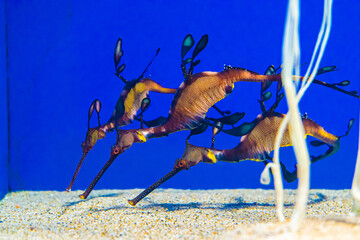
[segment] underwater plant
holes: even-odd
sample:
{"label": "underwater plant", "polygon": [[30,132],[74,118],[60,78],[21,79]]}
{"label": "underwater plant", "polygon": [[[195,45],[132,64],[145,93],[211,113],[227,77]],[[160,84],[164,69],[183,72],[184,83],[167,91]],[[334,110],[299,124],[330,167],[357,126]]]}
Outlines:
{"label": "underwater plant", "polygon": [[[115,74],[118,77],[125,83],[125,85],[115,106],[115,108],[111,116],[107,122],[101,126],[99,112],[100,114],[101,104],[98,99],[94,100],[90,106],[88,114],[88,126],[85,141],[81,144],[83,154],[79,163],[78,164],[72,179],[66,191],[70,191],[86,156],[96,143],[98,139],[102,139],[105,138],[106,134],[120,127],[130,124],[134,119],[141,121],[141,128],[143,128],[143,123],[149,127],[159,125],[163,119],[162,117],[151,121],[143,121],[143,112],[146,110],[150,103],[150,99],[148,96],[149,92],[167,93],[171,94],[175,93],[177,89],[163,87],[154,81],[148,78],[144,78],[145,73],[161,49],[157,50],[156,54],[139,77],[128,82],[121,74],[125,68],[125,64],[119,65],[122,55],[123,57],[122,40],[120,37],[116,43],[114,52]],[[98,118],[98,127],[90,128],[90,120],[95,108]],[[140,115],[136,117],[136,114],[139,109],[141,110]]]}
{"label": "underwater plant", "polygon": [[[119,155],[129,148],[135,143],[142,143],[147,141],[152,138],[163,137],[175,132],[185,130],[192,130],[200,127],[202,123],[206,122],[205,117],[209,109],[217,102],[221,100],[231,93],[234,87],[234,82],[253,82],[266,83],[270,81],[281,82],[281,74],[271,75],[262,75],[252,71],[243,68],[231,67],[226,67],[224,71],[220,72],[202,72],[195,74],[192,73],[193,68],[200,62],[193,59],[205,48],[207,41],[207,37],[202,37],[194,49],[191,60],[183,60],[183,64],[190,64],[189,72],[182,71],[186,80],[181,84],[172,101],[168,117],[161,125],[145,129],[137,129],[123,130],[117,129],[117,138],[116,142],[111,149],[111,155],[109,159],[93,180],[84,193],[79,198],[86,199],[104,173]],[[194,44],[187,40],[188,34],[183,42],[182,49],[182,59]],[[356,93],[344,91],[349,95],[359,98]],[[333,90],[339,87],[319,81],[325,86],[332,85]],[[301,77],[297,76],[293,76],[294,79],[304,79]]]}
{"label": "underwater plant", "polygon": [[[280,221],[284,221],[283,210],[283,188],[281,179],[279,157],[279,149],[281,145],[281,139],[287,128],[288,123],[291,135],[290,136],[294,146],[294,150],[297,161],[299,181],[298,189],[298,193],[296,197],[295,208],[290,225],[292,230],[298,230],[305,218],[309,187],[309,181],[310,175],[309,171],[310,161],[308,150],[304,139],[305,133],[304,129],[301,123],[298,104],[303,95],[313,81],[317,71],[325,49],[330,32],[332,19],[332,0],[325,0],[323,18],[320,30],[310,64],[304,77],[306,79],[302,84],[298,92],[296,92],[296,87],[292,81],[292,76],[294,72],[297,76],[300,71],[300,52],[299,29],[299,21],[300,13],[298,0],[289,0],[285,28],[282,52],[283,70],[283,83],[289,110],[279,128],[275,141],[274,160],[274,164],[270,163],[273,171],[276,191],[276,205],[278,214]],[[316,57],[316,61],[314,67],[313,66]]]}

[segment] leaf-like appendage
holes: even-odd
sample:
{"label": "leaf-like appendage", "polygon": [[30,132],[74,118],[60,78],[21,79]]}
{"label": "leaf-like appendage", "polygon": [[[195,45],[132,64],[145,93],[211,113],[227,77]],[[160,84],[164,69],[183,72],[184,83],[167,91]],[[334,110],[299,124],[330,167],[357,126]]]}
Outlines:
{"label": "leaf-like appendage", "polygon": [[215,121],[222,122],[224,124],[229,125],[233,125],[235,124],[245,116],[245,113],[241,113],[237,112],[233,114],[228,116],[216,119],[213,120]]}
{"label": "leaf-like appendage", "polygon": [[272,94],[272,93],[268,91],[269,92],[265,92],[263,95],[262,93],[263,101],[267,101],[271,98]]}
{"label": "leaf-like appendage", "polygon": [[119,74],[123,72],[125,68],[125,64],[121,64],[116,70],[117,73]]}
{"label": "leaf-like appendage", "polygon": [[187,64],[191,62],[192,60],[192,58],[186,58],[188,59],[184,60],[184,64]]}
{"label": "leaf-like appendage", "polygon": [[327,67],[323,67],[319,69],[316,75],[318,75],[329,72],[334,71],[340,70],[335,68],[337,67],[335,66],[325,66]]}
{"label": "leaf-like appendage", "polygon": [[121,57],[123,56],[122,45],[122,40],[123,39],[119,38],[116,43],[114,53],[114,58],[115,70],[120,62]]}
{"label": "leaf-like appendage", "polygon": [[279,101],[281,101],[283,99],[284,95],[284,93],[282,93],[278,95]]}
{"label": "leaf-like appendage", "polygon": [[192,59],[196,59],[195,58],[206,46],[208,42],[208,35],[206,34],[204,35],[203,35],[197,44],[194,50],[192,57]]}
{"label": "leaf-like appendage", "polygon": [[221,130],[227,134],[234,136],[239,136],[237,137],[243,136],[251,132],[256,125],[256,124],[252,122],[250,123],[244,123],[242,124],[238,127],[226,130]]}
{"label": "leaf-like appendage", "polygon": [[349,131],[352,127],[355,121],[354,119],[350,119],[348,125],[348,126]]}
{"label": "leaf-like appendage", "polygon": [[344,135],[340,136],[341,137],[347,136],[350,132],[350,131],[354,124],[355,120],[353,118],[349,120],[348,125],[348,129]]}
{"label": "leaf-like appendage", "polygon": [[145,111],[149,106],[151,102],[150,98],[144,98],[141,103],[141,113],[145,112]]}
{"label": "leaf-like appendage", "polygon": [[197,66],[197,65],[202,61],[198,60],[193,63],[193,67]]}
{"label": "leaf-like appendage", "polygon": [[268,67],[264,75],[275,75],[276,74],[276,70],[274,66],[275,65],[272,65]]}
{"label": "leaf-like appendage", "polygon": [[344,80],[344,81],[337,83],[334,85],[343,86],[347,86],[351,83],[350,82],[349,80]]}
{"label": "leaf-like appendage", "polygon": [[315,140],[314,140],[310,142],[311,145],[315,147],[317,147],[327,144],[321,141]]}
{"label": "leaf-like appendage", "polygon": [[88,116],[89,121],[91,117],[95,108],[95,103],[97,99],[95,100],[91,103],[91,104],[89,108],[88,115]]}
{"label": "leaf-like appendage", "polygon": [[182,44],[181,53],[181,59],[183,60],[188,51],[192,48],[195,42],[192,35],[190,34],[188,34],[184,39]]}
{"label": "leaf-like appendage", "polygon": [[144,123],[146,126],[150,128],[151,127],[153,127],[161,125],[166,121],[166,118],[161,116],[153,120],[148,121],[144,121]]}
{"label": "leaf-like appendage", "polygon": [[205,123],[201,124],[200,125],[200,126],[194,129],[192,129],[188,137],[188,140],[191,136],[200,134],[206,131],[209,125],[207,124],[203,124]]}
{"label": "leaf-like appendage", "polygon": [[95,109],[98,114],[100,113],[101,108],[101,104],[100,100],[96,99],[95,102]]}

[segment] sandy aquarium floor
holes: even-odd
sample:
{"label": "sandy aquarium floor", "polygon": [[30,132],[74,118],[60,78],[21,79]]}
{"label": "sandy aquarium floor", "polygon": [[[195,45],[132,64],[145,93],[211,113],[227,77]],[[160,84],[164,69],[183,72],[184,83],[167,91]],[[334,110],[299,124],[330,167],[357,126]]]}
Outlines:
{"label": "sandy aquarium floor", "polygon": [[[352,202],[349,190],[311,190],[307,214],[308,218],[302,229],[294,233],[289,231],[288,223],[278,223],[275,213],[274,199],[275,195],[273,190],[250,189],[220,190],[190,190],[158,189],[133,208],[126,201],[140,193],[141,189],[132,190],[100,190],[92,192],[88,199],[82,200],[78,198],[80,191],[76,191],[71,193],[50,191],[36,192],[17,192],[9,193],[0,203],[0,239],[287,239],[360,239],[360,219],[350,216]],[[288,220],[292,211],[296,191],[286,190],[285,214]]]}

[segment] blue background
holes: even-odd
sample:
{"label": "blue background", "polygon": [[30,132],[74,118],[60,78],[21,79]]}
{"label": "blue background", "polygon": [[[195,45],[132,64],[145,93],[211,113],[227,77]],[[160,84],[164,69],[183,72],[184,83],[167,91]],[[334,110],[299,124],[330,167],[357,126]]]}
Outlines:
{"label": "blue background", "polygon": [[5,195],[8,190],[8,163],[9,159],[8,152],[8,116],[7,81],[7,70],[6,43],[5,45],[6,40],[5,7],[5,2],[0,0],[0,107],[1,111],[0,118],[0,198]]}
{"label": "blue background", "polygon": [[[126,66],[123,76],[128,79],[139,77],[158,47],[162,49],[146,75],[165,86],[177,88],[183,80],[180,65],[180,51],[183,38],[190,32],[197,42],[203,34],[209,34],[209,42],[206,48],[198,57],[202,62],[194,71],[222,71],[224,63],[263,73],[270,64],[281,65],[281,50],[287,1],[101,1],[9,1],[1,4],[2,13],[6,11],[6,20],[1,13],[1,110],[6,110],[5,90],[7,81],[9,89],[10,166],[6,167],[7,157],[7,118],[6,111],[1,116],[1,186],[6,188],[8,179],[11,190],[66,190],[81,155],[81,143],[84,139],[87,127],[87,111],[92,100],[98,97],[102,102],[101,121],[105,122],[110,116],[124,84],[114,76],[113,51],[117,38],[122,37],[124,54],[122,61]],[[324,87],[313,85],[301,102],[300,109],[330,132],[339,135],[344,134],[349,118],[356,118],[356,123],[350,135],[342,140],[340,152],[311,166],[311,187],[338,189],[351,187],[358,145],[359,100]],[[189,132],[183,131],[158,139],[153,139],[144,144],[136,144],[119,157],[100,180],[95,189],[108,189],[145,188],[172,169],[176,158],[180,158],[185,148],[185,140]],[[320,80],[332,83],[348,79],[353,83],[345,89],[359,90],[360,63],[359,58],[359,40],[360,4],[355,1],[337,1],[333,4],[333,27],[321,66],[336,65],[342,70],[319,76]],[[226,188],[273,188],[259,184],[259,177],[264,165],[260,163],[245,162],[239,164],[219,163],[215,165],[201,164],[176,176],[161,187],[201,189]],[[322,18],[323,1],[301,1],[301,62],[309,62],[313,51]],[[258,101],[261,85],[253,83],[237,83],[232,94],[216,105],[222,109],[247,113],[243,121],[252,121],[260,112]],[[98,142],[86,159],[75,183],[73,189],[85,189],[109,157],[111,145],[116,141],[115,133],[109,133],[105,139]],[[152,103],[144,117],[149,120],[161,115],[166,116],[173,96],[150,93]],[[218,134],[215,148],[231,148],[237,145],[239,138]],[[192,137],[191,143],[203,146],[211,146],[211,129],[204,134]],[[281,159],[291,170],[295,163],[292,148],[281,150]],[[5,27],[7,23],[8,68],[5,72]],[[277,111],[284,112],[288,109],[284,100]],[[285,188],[297,188],[296,183],[285,184]],[[215,117],[220,115],[211,109],[208,115]],[[310,146],[310,153],[320,153],[318,149]],[[139,123],[135,122],[127,128],[139,128]],[[92,126],[97,124],[94,116]]]}

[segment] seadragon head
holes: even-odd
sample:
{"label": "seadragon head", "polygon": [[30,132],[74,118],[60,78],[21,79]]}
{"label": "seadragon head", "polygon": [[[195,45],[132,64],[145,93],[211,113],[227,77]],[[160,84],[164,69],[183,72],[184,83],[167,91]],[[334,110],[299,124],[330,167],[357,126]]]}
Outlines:
{"label": "seadragon head", "polygon": [[93,148],[96,143],[98,139],[102,139],[105,138],[105,132],[98,127],[93,127],[95,128],[90,128],[87,132],[85,140],[81,145],[84,156],[85,155]]}
{"label": "seadragon head", "polygon": [[[106,133],[101,128],[100,119],[100,115],[99,115],[101,107],[101,103],[100,100],[96,99],[91,103],[88,114],[88,129],[86,134],[85,141],[81,143],[82,151],[82,156],[78,164],[74,174],[70,183],[66,191],[71,191],[71,189],[78,174],[83,162],[85,158],[89,152],[94,146],[96,143],[98,139],[102,139],[105,138]],[[94,110],[97,112],[98,118],[98,127],[90,128],[90,120]]]}
{"label": "seadragon head", "polygon": [[129,148],[135,143],[141,143],[146,142],[146,138],[140,131],[136,130],[118,130],[116,143],[112,146],[111,151],[111,157],[117,156],[118,155],[122,153]]}
{"label": "seadragon head", "polygon": [[186,148],[183,155],[180,159],[177,159],[173,168],[174,169],[187,170],[191,167],[196,165],[201,162],[210,163],[216,163],[216,158],[213,152],[213,151],[208,148],[204,147],[198,147],[193,145],[188,142],[186,142]]}

